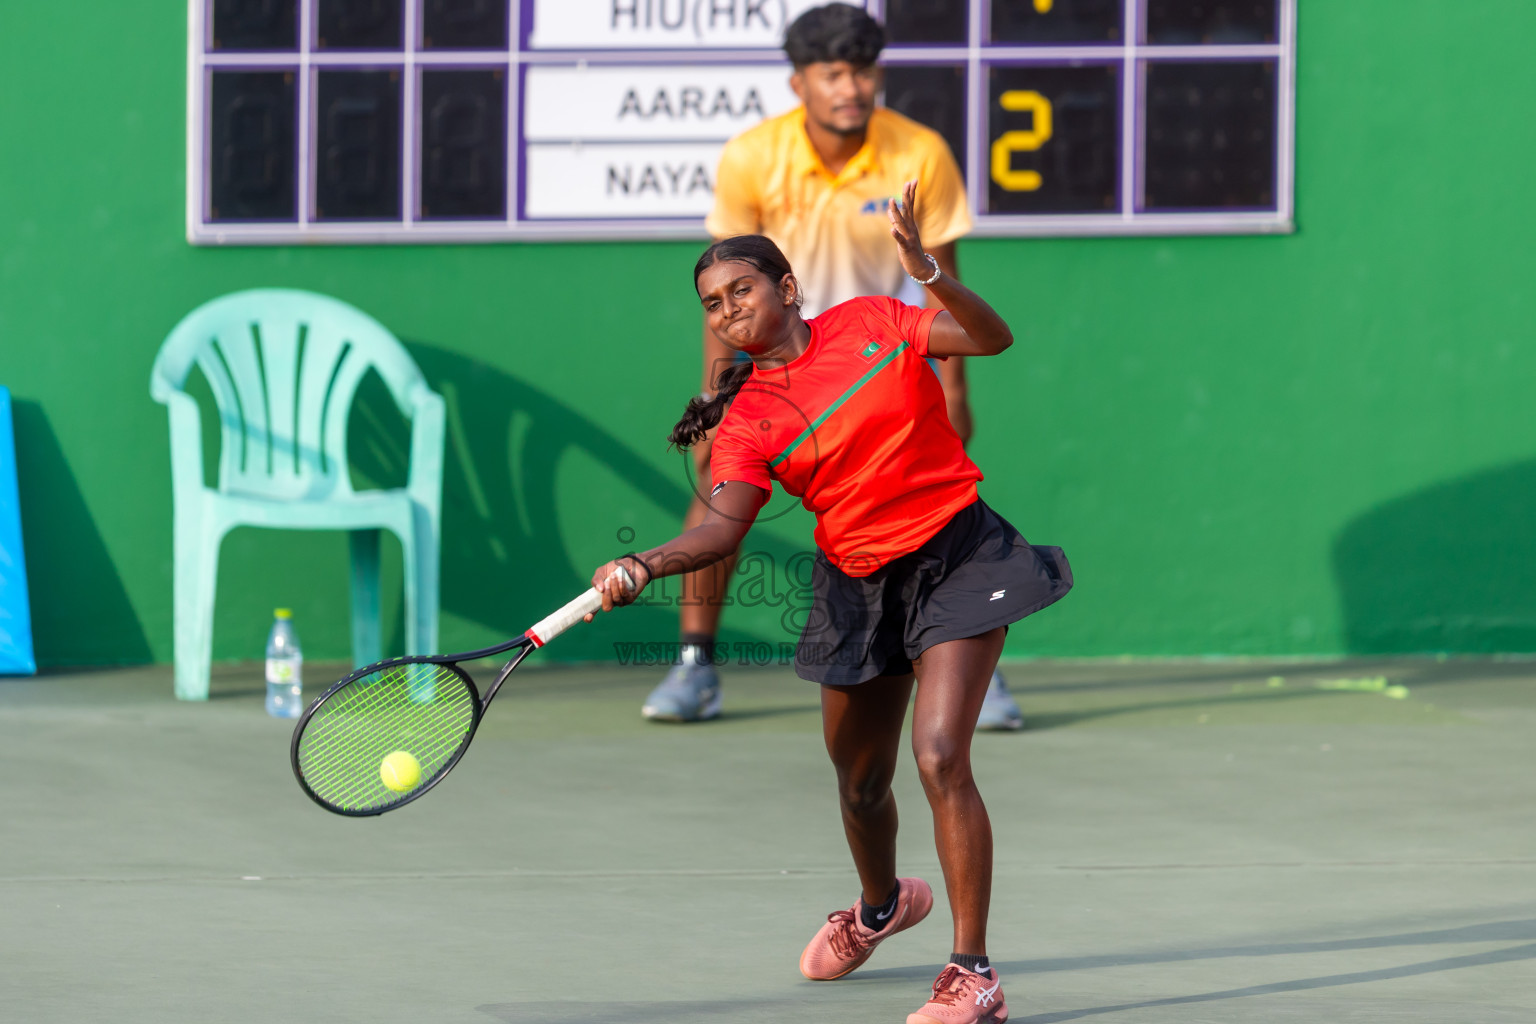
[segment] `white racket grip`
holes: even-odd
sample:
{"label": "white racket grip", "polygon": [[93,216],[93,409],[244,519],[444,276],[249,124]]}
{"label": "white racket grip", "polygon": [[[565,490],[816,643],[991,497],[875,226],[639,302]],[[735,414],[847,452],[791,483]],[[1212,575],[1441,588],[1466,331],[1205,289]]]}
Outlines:
{"label": "white racket grip", "polygon": [[[591,588],[556,611],[525,631],[525,636],[531,640],[536,648],[541,647],[583,619],[586,615],[599,611],[602,605],[602,596],[596,588]],[[635,585],[632,576],[622,567],[618,567],[609,578],[620,577],[626,590],[633,590]]]}

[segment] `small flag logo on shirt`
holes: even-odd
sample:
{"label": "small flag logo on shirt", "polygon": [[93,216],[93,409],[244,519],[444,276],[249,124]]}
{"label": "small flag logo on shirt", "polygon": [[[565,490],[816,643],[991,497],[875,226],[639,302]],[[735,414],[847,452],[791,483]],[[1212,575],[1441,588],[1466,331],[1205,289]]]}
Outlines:
{"label": "small flag logo on shirt", "polygon": [[860,352],[860,356],[867,359],[871,358],[879,352],[882,347],[879,342],[871,340]]}

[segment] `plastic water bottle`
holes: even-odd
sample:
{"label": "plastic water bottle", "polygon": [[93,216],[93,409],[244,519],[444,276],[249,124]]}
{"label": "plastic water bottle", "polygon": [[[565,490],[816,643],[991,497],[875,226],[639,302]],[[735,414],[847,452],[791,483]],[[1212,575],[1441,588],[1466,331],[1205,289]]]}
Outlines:
{"label": "plastic water bottle", "polygon": [[265,669],[266,681],[266,709],[269,715],[281,718],[298,718],[303,711],[302,684],[302,652],[292,622],[292,611],[286,608],[277,608],[274,613],[274,621],[267,641]]}

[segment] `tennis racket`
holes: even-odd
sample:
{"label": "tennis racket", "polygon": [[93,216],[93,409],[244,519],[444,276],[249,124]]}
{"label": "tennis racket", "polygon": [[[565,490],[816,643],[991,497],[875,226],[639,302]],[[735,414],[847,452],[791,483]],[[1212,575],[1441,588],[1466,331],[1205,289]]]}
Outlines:
{"label": "tennis racket", "polygon": [[[308,707],[296,725],[291,744],[291,765],[300,787],[326,810],[348,816],[375,816],[413,802],[435,787],[464,756],[489,705],[506,679],[528,654],[602,607],[601,594],[593,587],[511,641],[484,649],[456,654],[389,659],[360,669],[331,686]],[[491,657],[515,650],[482,699],[470,674],[458,664]],[[634,590],[633,578],[622,567],[615,572],[627,590]]]}

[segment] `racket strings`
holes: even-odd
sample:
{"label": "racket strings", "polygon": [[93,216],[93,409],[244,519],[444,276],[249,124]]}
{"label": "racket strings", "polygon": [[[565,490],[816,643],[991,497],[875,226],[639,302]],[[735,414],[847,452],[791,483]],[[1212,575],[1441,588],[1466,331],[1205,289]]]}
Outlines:
{"label": "racket strings", "polygon": [[[402,673],[399,666],[380,678],[357,680],[349,690],[328,714],[326,723],[314,731],[307,758],[301,749],[301,761],[311,764],[305,779],[324,789],[332,788],[357,775],[372,788],[376,773],[369,764],[396,750],[406,750],[422,765],[424,776],[429,778],[436,768],[459,745],[472,720],[472,709],[452,707],[454,700],[440,701],[435,691],[443,674],[451,695],[465,689],[456,675],[420,671],[437,666],[410,666],[417,671]],[[375,747],[390,747],[374,758]]]}
{"label": "racket strings", "polygon": [[[354,812],[376,810],[403,799],[441,773],[463,745],[474,723],[477,704],[472,688],[458,671],[443,665],[414,663],[384,668],[358,678],[329,697],[312,715],[299,739],[298,768],[307,785],[323,802],[342,810]],[[420,781],[401,792],[385,786],[380,769],[385,758],[398,750],[408,753],[420,764]]]}
{"label": "racket strings", "polygon": [[401,674],[398,667],[387,677],[354,682],[360,692],[346,694],[313,731],[313,739],[300,747],[301,772],[320,798],[346,810],[370,810],[402,799],[405,793],[388,789],[379,775],[384,756],[403,749],[420,763],[423,782],[437,775],[461,745],[473,721],[473,698],[454,673],[423,672],[424,666],[413,666],[413,671]]}

